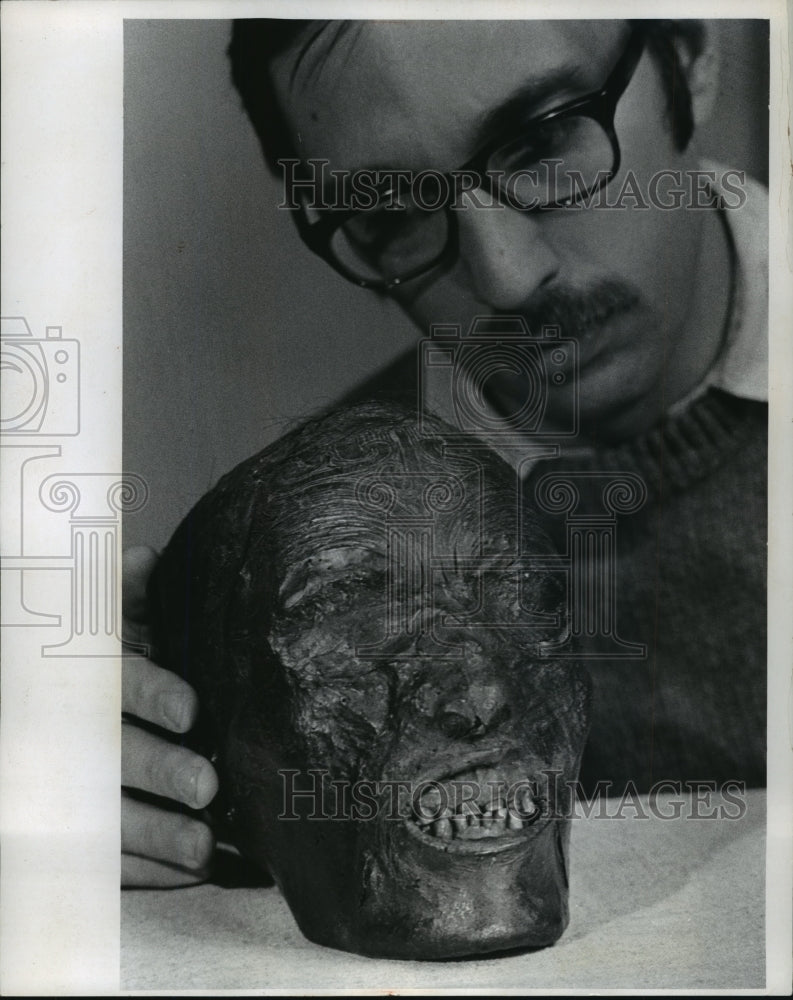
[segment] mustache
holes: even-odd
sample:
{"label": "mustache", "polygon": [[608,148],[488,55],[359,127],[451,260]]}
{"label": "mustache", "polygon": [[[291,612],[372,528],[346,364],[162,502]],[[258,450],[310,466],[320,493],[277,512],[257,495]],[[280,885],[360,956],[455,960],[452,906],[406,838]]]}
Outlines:
{"label": "mustache", "polygon": [[592,336],[600,327],[614,316],[629,312],[640,305],[640,299],[633,287],[621,282],[604,280],[590,287],[581,289],[568,285],[549,286],[534,293],[520,310],[532,333],[538,335],[543,325],[559,325],[562,337],[585,338]]}

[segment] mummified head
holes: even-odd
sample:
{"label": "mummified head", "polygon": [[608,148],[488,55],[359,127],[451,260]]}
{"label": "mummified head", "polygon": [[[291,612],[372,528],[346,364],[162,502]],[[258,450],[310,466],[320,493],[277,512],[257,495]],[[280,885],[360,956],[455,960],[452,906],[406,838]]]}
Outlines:
{"label": "mummified head", "polygon": [[551,944],[567,926],[568,782],[575,781],[587,726],[588,683],[577,665],[541,658],[539,645],[561,628],[562,586],[550,570],[538,568],[550,547],[530,512],[520,511],[514,475],[497,457],[438,422],[416,427],[415,415],[395,406],[370,402],[307,424],[232,471],[198,504],[173,537],[153,579],[153,602],[159,606],[161,660],[197,687],[239,847],[274,874],[304,934],[320,943],[372,955],[433,959]]}

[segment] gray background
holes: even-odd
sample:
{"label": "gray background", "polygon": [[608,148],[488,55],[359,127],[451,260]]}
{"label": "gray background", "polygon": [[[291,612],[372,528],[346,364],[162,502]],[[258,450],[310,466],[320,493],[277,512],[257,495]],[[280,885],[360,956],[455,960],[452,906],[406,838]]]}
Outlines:
{"label": "gray background", "polygon": [[[125,26],[124,286],[124,468],[145,477],[151,492],[145,509],[125,518],[124,543],[162,546],[187,510],[224,472],[277,437],[313,411],[335,400],[406,349],[419,335],[393,304],[348,284],[301,245],[288,212],[275,210],[280,197],[278,181],[266,171],[257,141],[232,88],[225,52],[230,32],[229,21],[126,21]],[[722,66],[720,103],[699,138],[707,155],[766,180],[768,140],[768,34],[766,21],[720,22]]]}

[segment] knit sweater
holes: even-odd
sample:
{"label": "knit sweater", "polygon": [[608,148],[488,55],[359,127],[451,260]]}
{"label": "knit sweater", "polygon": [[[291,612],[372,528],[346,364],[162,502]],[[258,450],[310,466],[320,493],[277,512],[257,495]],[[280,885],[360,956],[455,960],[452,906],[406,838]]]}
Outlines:
{"label": "knit sweater", "polygon": [[[620,471],[637,473],[647,486],[647,500],[639,511],[617,517],[616,617],[620,638],[647,645],[647,659],[589,660],[594,689],[593,722],[582,770],[582,783],[591,789],[597,780],[610,780],[619,788],[631,779],[640,791],[663,779],[743,780],[754,786],[765,782],[766,704],[766,531],[767,405],[712,389],[685,410],[644,435],[614,447],[537,464],[525,486],[530,503],[539,477],[548,472]],[[549,519],[549,527],[562,549],[566,543],[563,516]],[[593,480],[593,492],[582,496],[579,510],[602,511]]]}

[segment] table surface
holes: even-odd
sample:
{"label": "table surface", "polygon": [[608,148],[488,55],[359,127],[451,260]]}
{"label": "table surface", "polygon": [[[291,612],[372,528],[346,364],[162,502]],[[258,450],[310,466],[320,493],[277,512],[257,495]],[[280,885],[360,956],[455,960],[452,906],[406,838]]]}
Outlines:
{"label": "table surface", "polygon": [[[374,960],[314,945],[302,936],[277,888],[225,888],[213,883],[188,889],[127,891],[122,894],[121,985],[123,990],[277,990],[299,992],[318,990],[437,989],[505,992],[535,989],[664,989],[763,988],[765,981],[765,792],[757,790],[746,792],[746,812],[740,819],[638,819],[630,807],[623,810],[623,819],[574,818],[571,848],[571,921],[557,945],[540,951],[494,958],[434,963]],[[605,811],[613,816],[615,800],[607,800]]]}

